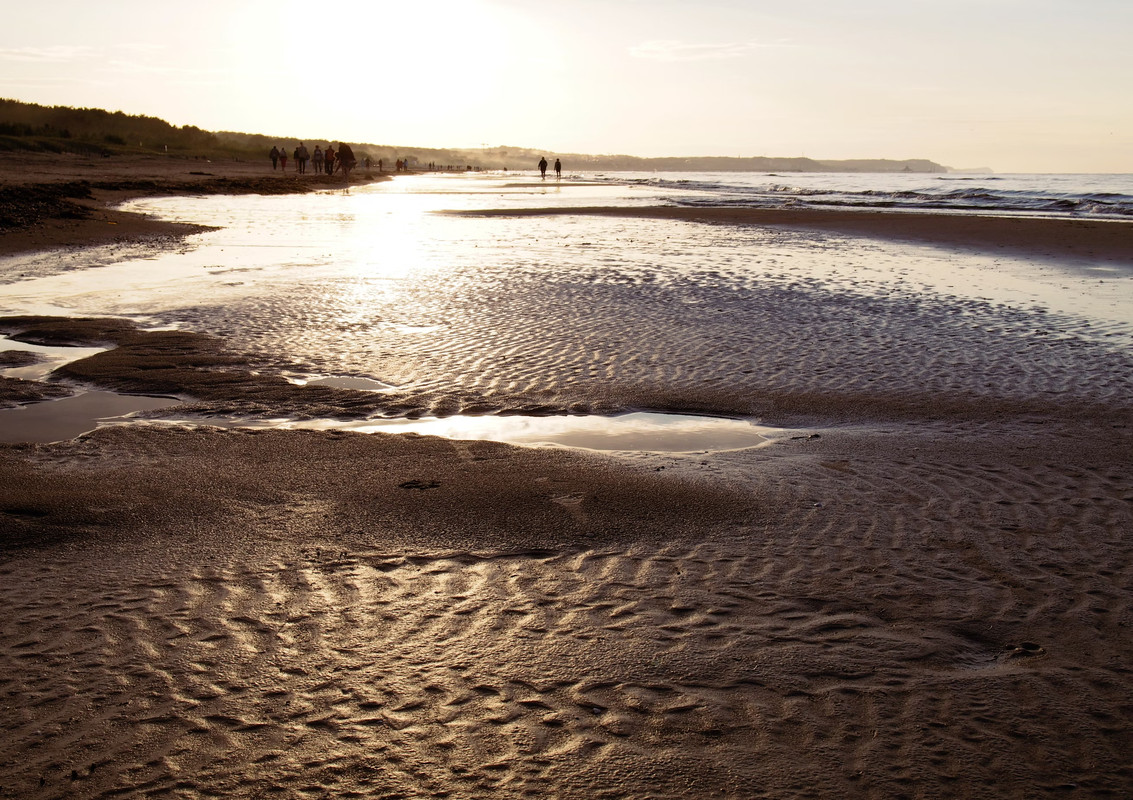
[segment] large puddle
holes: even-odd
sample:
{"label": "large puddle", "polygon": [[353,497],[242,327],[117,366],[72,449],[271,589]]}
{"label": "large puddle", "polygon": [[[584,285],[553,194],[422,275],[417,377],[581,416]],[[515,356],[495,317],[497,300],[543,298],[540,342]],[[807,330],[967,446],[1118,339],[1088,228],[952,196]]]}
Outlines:
{"label": "large puddle", "polygon": [[100,391],[90,391],[59,399],[46,401],[0,410],[0,443],[41,443],[67,440],[88,432],[109,421],[125,422],[132,413],[159,409],[178,405],[181,401],[171,398],[125,395]]}
{"label": "large puddle", "polygon": [[529,446],[556,446],[603,451],[678,452],[700,452],[745,449],[768,444],[775,429],[759,426],[741,419],[647,412],[634,412],[615,416],[456,416],[440,418],[400,419],[375,419],[352,421],[324,419],[307,420],[193,419],[188,418],[160,420],[159,424],[206,425],[233,428],[304,430],[336,430],[360,432],[431,435],[457,440],[489,440]]}
{"label": "large puddle", "polygon": [[743,449],[769,444],[771,430],[743,420],[662,413],[638,412],[615,416],[458,416],[442,418],[355,420],[316,419],[312,420],[204,418],[137,419],[134,413],[174,407],[181,401],[171,398],[124,395],[99,391],[91,391],[64,398],[0,410],[0,443],[41,443],[67,440],[106,425],[139,424],[292,430],[335,430],[368,433],[420,434],[459,440],[489,440],[529,446],[556,446],[604,451],[697,452]]}
{"label": "large puddle", "polygon": [[66,364],[106,351],[108,347],[90,347],[50,346],[27,343],[0,336],[0,353],[7,351],[32,353],[37,359],[34,363],[24,366],[0,368],[0,374],[6,377],[27,380],[43,380],[54,370]]}
{"label": "large puddle", "polygon": [[[0,443],[42,443],[70,439],[92,430],[109,421],[125,421],[134,413],[171,407],[181,403],[177,398],[127,395],[104,391],[89,390],[66,397],[38,402],[0,410]],[[0,376],[32,381],[45,380],[52,371],[65,364],[106,351],[107,347],[83,347],[38,345],[0,337],[0,353],[10,351],[30,353],[38,359],[33,363],[0,369]]]}
{"label": "large puddle", "polygon": [[[71,439],[105,425],[138,424],[203,426],[290,430],[322,430],[429,435],[458,440],[489,440],[529,446],[557,446],[604,451],[693,452],[743,449],[768,444],[773,429],[760,427],[746,420],[695,415],[636,412],[613,416],[456,416],[440,418],[351,420],[319,419],[308,420],[232,418],[191,418],[137,419],[137,413],[175,407],[181,401],[175,398],[128,395],[92,390],[61,398],[0,410],[0,443],[45,443]],[[31,344],[0,337],[0,352],[13,350],[33,353],[39,360],[34,364],[0,369],[0,375],[28,380],[43,380],[60,365],[101,352],[106,348],[59,347]],[[389,384],[363,377],[316,376],[290,378],[294,382],[382,392],[391,388]]]}

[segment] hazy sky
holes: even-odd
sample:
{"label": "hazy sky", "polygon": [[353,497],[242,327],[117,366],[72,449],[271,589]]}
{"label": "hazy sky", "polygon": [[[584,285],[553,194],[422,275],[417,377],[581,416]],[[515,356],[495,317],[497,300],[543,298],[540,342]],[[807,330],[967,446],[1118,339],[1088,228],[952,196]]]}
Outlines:
{"label": "hazy sky", "polygon": [[810,156],[816,158],[928,158],[957,168],[987,166],[999,171],[1133,172],[1133,0],[417,0],[411,3],[376,0],[307,1],[203,0],[172,4],[138,0],[41,0],[6,4],[0,36],[0,96],[49,105],[101,107],[210,129],[437,147],[512,145],[568,152],[642,155]]}

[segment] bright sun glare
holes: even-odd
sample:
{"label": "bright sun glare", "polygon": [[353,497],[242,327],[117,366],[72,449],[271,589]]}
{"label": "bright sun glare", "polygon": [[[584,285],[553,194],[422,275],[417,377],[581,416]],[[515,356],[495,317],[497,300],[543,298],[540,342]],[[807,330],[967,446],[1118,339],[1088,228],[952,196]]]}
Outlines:
{"label": "bright sun glare", "polygon": [[[479,0],[432,0],[412,6],[412,16],[403,9],[357,0],[335,3],[334,19],[350,21],[345,27],[337,25],[338,35],[307,35],[326,23],[309,3],[293,0],[280,4],[267,20],[262,15],[243,21],[260,32],[253,38],[231,42],[245,74],[255,74],[283,93],[280,103],[303,103],[318,98],[325,102],[328,94],[356,115],[354,138],[361,140],[366,119],[381,119],[380,114],[395,114],[400,121],[420,120],[423,125],[443,119],[459,119],[474,131],[484,91],[506,82],[514,64],[515,20],[510,12]],[[389,107],[379,111],[366,103],[379,96]],[[404,14],[405,28],[399,27],[398,18]],[[460,131],[449,131],[451,138],[460,138]],[[296,46],[296,32],[302,37],[301,46]]]}

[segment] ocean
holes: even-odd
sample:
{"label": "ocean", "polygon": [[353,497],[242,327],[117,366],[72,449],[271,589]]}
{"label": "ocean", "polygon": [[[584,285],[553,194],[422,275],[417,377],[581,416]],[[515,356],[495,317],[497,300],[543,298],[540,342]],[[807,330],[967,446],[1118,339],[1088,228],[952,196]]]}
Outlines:
{"label": "ocean", "polygon": [[1133,217],[1133,174],[914,174],[697,173],[673,174],[603,173],[594,177],[617,184],[652,187],[660,189],[659,198],[681,206],[737,206],[763,208],[837,208],[1072,217],[1077,218],[1122,219]]}

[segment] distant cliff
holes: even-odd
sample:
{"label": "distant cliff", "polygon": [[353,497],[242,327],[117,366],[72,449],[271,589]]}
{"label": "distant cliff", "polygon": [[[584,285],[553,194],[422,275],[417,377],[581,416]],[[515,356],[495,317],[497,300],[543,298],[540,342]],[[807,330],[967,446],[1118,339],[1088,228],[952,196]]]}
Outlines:
{"label": "distant cliff", "polygon": [[941,173],[949,171],[947,167],[925,159],[891,160],[887,159],[819,160],[803,157],[784,158],[776,157],[683,157],[643,158],[621,155],[604,156],[570,156],[593,167],[612,170],[701,172],[706,171],[769,172],[896,172]]}

